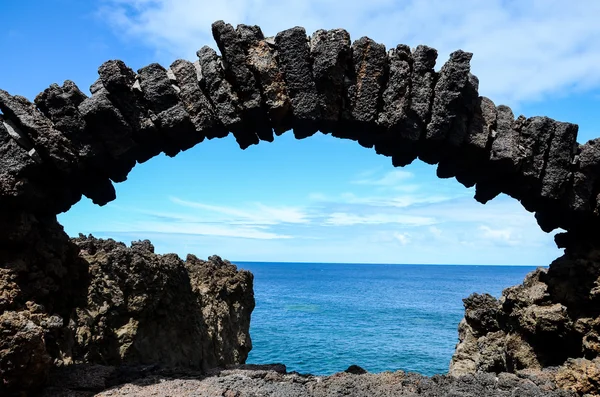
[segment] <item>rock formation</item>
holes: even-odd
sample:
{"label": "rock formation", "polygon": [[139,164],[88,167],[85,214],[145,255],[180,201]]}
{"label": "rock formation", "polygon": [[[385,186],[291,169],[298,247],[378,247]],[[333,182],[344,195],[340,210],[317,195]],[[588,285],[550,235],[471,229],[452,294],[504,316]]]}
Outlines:
{"label": "rock formation", "polygon": [[499,300],[487,294],[474,294],[464,300],[465,316],[459,326],[459,343],[450,365],[450,374],[457,375],[484,372],[499,373],[504,372],[537,372],[544,368],[553,367],[557,384],[582,394],[591,393],[600,394],[600,250],[573,246],[564,255],[553,262],[548,269],[540,268],[529,274],[521,285],[507,288]]}
{"label": "rock formation", "polygon": [[[70,81],[51,85],[31,101],[0,89],[0,308],[0,331],[4,336],[0,353],[0,372],[7,385],[22,384],[25,389],[42,383],[49,359],[66,350],[73,356],[113,360],[164,358],[173,363],[166,350],[146,351],[143,336],[163,338],[167,335],[146,320],[152,308],[136,277],[108,272],[108,278],[120,286],[93,279],[101,271],[108,271],[102,257],[87,249],[96,246],[125,269],[136,265],[118,258],[146,261],[148,273],[161,262],[169,274],[144,282],[154,289],[173,285],[169,277],[186,278],[181,263],[171,256],[154,259],[147,244],[135,245],[129,252],[117,244],[69,240],[54,218],[85,196],[100,206],[116,198],[113,183],[124,182],[131,168],[163,152],[170,157],[203,141],[233,134],[242,150],[291,129],[299,140],[319,131],[356,142],[392,159],[393,166],[405,166],[417,158],[436,166],[440,178],[454,177],[463,185],[476,188],[475,199],[484,204],[503,192],[520,201],[546,232],[560,227],[566,231],[556,237],[559,246],[578,253],[592,269],[597,262],[592,253],[600,223],[600,140],[576,143],[578,126],[544,117],[515,117],[511,109],[478,95],[478,79],[469,72],[472,54],[459,50],[436,72],[437,50],[421,45],[413,49],[401,44],[390,50],[366,37],[353,41],[344,29],[319,30],[310,37],[298,26],[266,38],[258,26],[239,25],[235,28],[219,20],[211,28],[221,55],[207,45],[199,50],[197,62],[177,60],[167,68],[155,63],[134,71],[118,60],[107,61],[98,69],[99,77],[86,94]],[[595,313],[589,308],[576,315],[569,291],[577,291],[575,270],[562,277],[566,285],[548,284],[546,305],[528,304],[518,288],[498,303],[486,297],[473,297],[467,301],[467,317],[461,328],[462,351],[476,353],[469,340],[489,339],[489,351],[469,360],[455,360],[454,371],[500,370],[552,365],[571,355],[587,358],[595,348]],[[115,295],[106,308],[87,294],[102,297],[105,290],[120,294],[131,287],[139,300],[123,308]],[[234,329],[206,327],[209,338],[237,338],[234,343],[247,343]],[[117,350],[87,343],[81,351],[74,341],[93,341],[92,329],[100,339],[122,343]],[[559,279],[560,261],[546,274],[539,273],[526,281]],[[206,357],[204,347],[196,346],[188,358]],[[244,357],[223,347],[222,354],[226,360]],[[156,301],[159,312],[172,297],[166,294]],[[70,346],[62,346],[67,331],[76,334]],[[567,343],[554,353],[547,347],[558,340]],[[113,337],[105,327],[115,326],[123,332]],[[194,330],[186,330],[177,337],[192,338]],[[185,267],[193,269],[197,260],[188,258]],[[217,304],[212,310],[219,314],[224,308]],[[90,303],[89,312],[76,311]],[[99,260],[91,269],[86,260]],[[239,316],[235,305],[228,315]],[[580,260],[569,254],[566,261]],[[84,249],[79,257],[77,243]],[[167,316],[167,323],[178,320]]]}
{"label": "rock formation", "polygon": [[422,45],[412,49],[403,44],[389,50],[365,36],[351,43],[350,35],[342,29],[320,30],[308,38],[304,28],[296,27],[266,38],[258,26],[232,26],[218,20],[211,28],[221,54],[206,45],[199,50],[197,62],[177,60],[167,68],[153,63],[134,72],[121,61],[111,59],[99,67],[99,79],[91,86],[89,97],[70,81],[49,86],[30,103],[26,98],[0,90],[0,160],[3,166],[0,172],[0,203],[3,208],[41,215],[53,215],[67,210],[84,195],[100,205],[115,199],[114,182],[123,182],[131,168],[162,152],[171,157],[207,139],[220,138],[232,133],[242,149],[292,129],[297,138],[306,138],[318,131],[353,140],[391,158],[395,166],[403,166],[418,158],[430,164],[438,164],[438,175],[443,178],[453,177],[466,186],[476,186],[476,200],[484,203],[503,192],[520,201],[527,210],[534,212],[541,227],[548,232],[559,227],[570,232],[594,230],[598,223],[597,197],[600,156],[596,140],[581,145],[576,142],[578,126],[544,117],[516,117],[507,105],[496,106],[490,99],[478,96],[478,79],[470,73],[471,53],[456,50],[438,72],[434,69],[438,51]]}
{"label": "rock formation", "polygon": [[[76,278],[79,288],[42,278],[35,284],[38,290],[56,288],[57,292],[68,291],[72,300],[56,303],[42,300],[40,295],[31,297],[22,291],[8,289],[10,283],[3,284],[4,301],[9,301],[1,316],[2,338],[0,342],[0,372],[3,382],[0,386],[0,396],[26,390],[35,390],[44,384],[52,367],[69,367],[83,363],[96,363],[115,366],[122,365],[158,364],[175,368],[179,367],[202,370],[244,362],[251,348],[249,332],[250,316],[254,306],[252,273],[238,269],[215,255],[204,262],[190,254],[185,261],[173,254],[157,255],[150,241],[133,242],[130,248],[121,243],[81,236],[70,241],[55,222],[55,238],[62,238],[66,253],[51,268],[65,280],[76,281],[68,275],[74,268],[80,271]],[[31,268],[5,272],[9,279],[35,274],[34,263],[23,257],[23,265]],[[42,246],[35,253],[48,254],[54,246]],[[40,264],[48,258],[40,257]]]}
{"label": "rock formation", "polygon": [[327,376],[317,376],[288,373],[282,364],[269,365],[247,365],[209,371],[208,375],[190,372],[180,373],[149,368],[134,368],[122,369],[100,366],[87,367],[80,370],[60,373],[55,376],[56,382],[45,390],[41,397],[144,396],[253,397],[257,396],[280,397],[332,397],[337,396],[364,397],[551,397],[577,397],[574,393],[557,387],[556,383],[545,373],[537,375],[517,375],[505,373],[498,375],[481,373],[460,378],[444,375],[436,375],[430,378],[418,374],[399,371],[376,374],[343,372]]}

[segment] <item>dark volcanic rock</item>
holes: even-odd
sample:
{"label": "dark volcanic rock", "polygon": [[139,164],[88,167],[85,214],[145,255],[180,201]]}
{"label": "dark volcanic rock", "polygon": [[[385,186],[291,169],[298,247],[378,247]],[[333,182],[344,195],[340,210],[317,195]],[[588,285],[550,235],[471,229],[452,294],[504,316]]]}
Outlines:
{"label": "dark volcanic rock", "polygon": [[[438,375],[429,378],[413,373],[406,373],[401,371],[370,374],[337,373],[330,376],[316,376],[282,372],[278,366],[241,366],[212,372],[209,376],[187,372],[170,372],[159,369],[134,369],[124,385],[115,382],[119,375],[118,370],[107,368],[86,368],[87,372],[79,371],[78,378],[74,379],[63,376],[63,387],[54,387],[43,393],[43,397],[58,396],[71,397],[78,396],[78,390],[73,387],[84,384],[94,386],[102,382],[119,385],[101,393],[97,396],[148,395],[170,396],[175,395],[192,395],[200,397],[251,397],[255,396],[278,397],[326,397],[341,396],[362,397],[366,396],[377,397],[403,396],[408,397],[507,397],[511,396],[528,397],[576,397],[575,393],[558,389],[551,373],[531,376],[520,376],[504,373],[497,376],[489,374],[479,374],[457,378]],[[573,371],[564,375],[563,384],[576,385],[583,384],[586,380],[568,377],[578,374]],[[65,385],[72,385],[73,389],[69,390]]]}
{"label": "dark volcanic rock", "polygon": [[240,103],[239,99],[232,86],[226,79],[221,60],[215,51],[207,46],[203,46],[197,53],[201,74],[201,86],[209,97],[219,119],[228,131],[233,132],[236,140],[242,149],[246,149],[250,145],[258,143],[258,137],[254,134],[250,134],[242,132],[242,123]]}
{"label": "dark volcanic rock", "polygon": [[20,96],[13,96],[4,90],[0,90],[0,110],[9,118],[18,125],[23,132],[30,138],[43,160],[48,161],[61,171],[68,174],[73,172],[77,169],[78,161],[75,151],[71,143],[65,136],[55,129],[51,121],[44,116],[34,105],[25,98]]}
{"label": "dark volcanic rock", "polygon": [[257,25],[254,27],[240,28],[240,35],[232,26],[221,21],[212,23],[212,32],[223,57],[223,65],[227,78],[235,88],[242,108],[243,127],[239,133],[248,135],[248,139],[253,139],[256,135],[262,140],[272,142],[274,138],[267,114],[262,105],[262,100],[260,90],[254,75],[246,61],[248,43],[265,38]]}
{"label": "dark volcanic rock", "polygon": [[208,99],[200,89],[197,69],[191,62],[183,60],[177,60],[169,67],[176,79],[177,84],[180,90],[179,96],[196,129],[198,136],[197,140],[200,141],[205,137],[209,139],[225,137],[228,133],[216,117],[216,113]]}
{"label": "dark volcanic rock", "polygon": [[21,312],[5,311],[0,316],[0,330],[2,337],[0,341],[0,377],[3,381],[0,385],[0,394],[5,395],[16,390],[38,389],[46,382],[50,367],[51,359],[46,350],[44,339],[44,330],[28,318],[28,312]]}
{"label": "dark volcanic rock", "polygon": [[461,146],[468,132],[468,121],[476,99],[476,87],[470,88],[470,62],[472,57],[472,53],[464,52],[459,50],[450,54],[450,59],[442,68],[435,86],[434,100],[431,110],[431,119],[427,127],[424,150],[420,154],[421,159],[430,164],[436,164],[443,156],[443,151],[438,150],[444,141],[450,149]]}
{"label": "dark volcanic rock", "polygon": [[[600,271],[598,250],[577,250],[571,247],[564,256],[554,261],[548,269],[540,268],[528,275],[522,285],[506,288],[499,301],[490,296],[475,294],[465,300],[465,317],[459,327],[459,342],[450,367],[450,374],[457,375],[479,372],[494,372],[539,373],[542,368],[551,367],[552,376],[562,387],[582,393],[599,393],[598,383],[591,387],[598,375],[598,361],[600,357],[600,325],[598,314]],[[589,379],[585,374],[589,370]]]}
{"label": "dark volcanic rock", "polygon": [[600,138],[588,141],[585,145],[580,145],[578,152],[578,162],[574,172],[573,188],[569,195],[570,206],[574,212],[581,214],[594,209],[597,201],[594,195],[600,170]]}
{"label": "dark volcanic rock", "polygon": [[[475,104],[473,113],[469,125],[469,130],[464,145],[457,154],[457,155],[450,159],[441,161],[438,167],[438,176],[443,177],[447,177],[456,176],[457,181],[468,187],[472,187],[477,181],[484,180],[488,171],[491,146],[496,133],[497,112],[495,104],[489,99],[484,97],[479,97]],[[446,171],[449,167],[449,172],[444,172],[444,166],[446,166]]]}
{"label": "dark volcanic rock", "polygon": [[383,109],[379,115],[378,124],[386,130],[383,135],[375,140],[375,148],[377,153],[396,157],[396,159],[407,158],[403,163],[409,163],[417,157],[417,145],[424,130],[424,126],[419,117],[411,108],[412,87],[411,82],[413,62],[409,46],[399,45],[394,49],[390,51],[389,81],[382,96],[383,102]]}
{"label": "dark volcanic rock", "polygon": [[358,140],[360,144],[366,147],[372,147],[378,131],[376,123],[379,113],[382,109],[382,95],[388,80],[389,62],[385,46],[375,42],[367,37],[363,37],[352,43],[352,55],[353,73],[350,80],[351,84],[348,89],[348,95],[350,103],[350,119],[345,115],[343,126],[350,129],[351,137]]}
{"label": "dark volcanic rock", "polygon": [[195,127],[179,98],[177,91],[170,80],[166,69],[157,63],[153,63],[139,70],[138,75],[141,89],[144,95],[155,115],[155,123],[158,127],[163,137],[161,150],[168,156],[175,156],[179,151],[189,149],[204,139],[203,135],[197,132]]}
{"label": "dark volcanic rock", "polygon": [[1,214],[0,222],[4,227],[0,229],[0,332],[3,336],[0,342],[0,396],[36,389],[44,383],[52,365],[68,366],[75,363],[116,364],[156,364],[206,370],[214,367],[243,363],[252,347],[248,332],[251,311],[254,307],[252,274],[214,256],[205,262],[190,255],[185,262],[174,255],[155,255],[150,241],[136,242],[129,248],[115,241],[81,237],[71,241],[54,218],[39,219],[29,214]]}
{"label": "dark volcanic rock", "polygon": [[553,136],[550,145],[547,162],[545,166],[541,193],[542,197],[553,200],[560,200],[563,196],[567,187],[571,165],[572,163],[578,130],[578,126],[574,124],[561,122],[555,122]]}
{"label": "dark volcanic rock", "polygon": [[110,100],[108,91],[102,87],[93,95],[85,100],[79,105],[78,109],[86,124],[84,134],[92,137],[90,148],[93,157],[90,166],[101,176],[109,177],[116,182],[126,181],[127,175],[136,164],[137,151],[138,147],[133,136],[133,130],[121,113]]}
{"label": "dark volcanic rock", "polygon": [[311,36],[310,48],[313,59],[312,69],[322,113],[321,119],[322,123],[320,130],[325,133],[334,132],[334,136],[343,137],[345,130],[339,126],[339,122],[344,112],[349,112],[349,101],[347,93],[346,81],[349,77],[351,65],[351,43],[349,33],[341,28],[331,30],[318,30]]}
{"label": "dark volcanic rock", "polygon": [[282,70],[292,109],[294,134],[298,139],[309,137],[317,131],[321,115],[321,110],[319,104],[319,98],[311,68],[312,61],[305,28],[296,27],[278,33],[275,38],[275,45],[278,52],[279,63]]}
{"label": "dark volcanic rock", "polygon": [[14,129],[0,116],[0,194],[4,208],[8,208],[11,206],[6,201],[16,201],[15,199],[30,201],[31,200],[42,200],[46,192],[37,192],[36,187],[28,181],[27,176],[39,171],[40,165],[34,158],[36,152],[32,152],[33,156],[28,153],[28,150],[21,146],[16,139],[12,137],[7,128]]}
{"label": "dark volcanic rock", "polygon": [[101,65],[98,71],[100,79],[91,90],[94,95],[104,87],[108,92],[108,98],[121,113],[127,123],[132,129],[133,139],[138,145],[136,160],[141,163],[161,153],[162,140],[157,127],[151,118],[150,109],[143,97],[139,83],[136,79],[136,73],[119,60],[111,60]]}
{"label": "dark volcanic rock", "polygon": [[82,237],[73,240],[81,250],[80,255],[89,265],[90,281],[86,305],[77,308],[68,328],[74,338],[71,351],[62,353],[75,362],[112,364],[159,364],[167,366],[203,369],[244,362],[251,347],[248,331],[251,311],[254,307],[251,272],[237,270],[235,266],[217,257],[202,261],[190,255],[185,262],[174,254],[156,255],[149,241],[132,243],[131,249],[112,240],[102,240]]}
{"label": "dark volcanic rock", "polygon": [[45,382],[52,360],[51,350],[63,324],[62,318],[69,315],[74,306],[80,303],[87,284],[87,276],[85,264],[77,257],[77,248],[72,245],[55,218],[39,219],[30,214],[1,212],[0,217],[0,257],[0,348],[0,396],[38,388]]}
{"label": "dark volcanic rock", "polygon": [[[272,126],[275,133],[279,135],[292,128],[292,121],[291,102],[286,85],[283,72],[280,68],[277,58],[277,53],[273,45],[265,39],[257,40],[255,35],[253,39],[246,41],[247,53],[246,62],[255,75],[257,80],[260,84],[263,100]],[[243,24],[238,27],[238,33],[242,38],[245,37]]]}

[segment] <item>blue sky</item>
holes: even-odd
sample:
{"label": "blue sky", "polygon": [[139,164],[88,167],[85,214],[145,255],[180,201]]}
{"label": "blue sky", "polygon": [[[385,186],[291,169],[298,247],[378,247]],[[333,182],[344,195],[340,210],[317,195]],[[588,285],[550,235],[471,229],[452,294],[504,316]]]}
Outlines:
{"label": "blue sky", "polygon": [[[288,132],[271,143],[262,142],[241,152],[232,136],[203,143],[173,158],[160,156],[134,168],[127,181],[116,185],[118,200],[99,208],[85,198],[59,219],[71,236],[81,232],[124,241],[151,238],[158,252],[194,253],[202,258],[215,253],[231,260],[396,263],[520,264],[545,265],[562,253],[554,245],[552,235],[540,231],[532,214],[525,211],[515,200],[502,196],[484,206],[471,199],[474,193],[453,180],[437,179],[434,168],[418,161],[404,169],[392,167],[390,160],[352,142],[339,140],[320,134],[299,142]],[[480,93],[526,116],[543,115],[580,124],[580,143],[600,135],[600,25],[596,22],[600,11],[599,1],[533,0],[457,0],[370,0],[215,1],[169,0],[32,1],[1,1],[0,46],[3,50],[0,65],[0,88],[31,98],[52,83],[73,80],[85,91],[96,78],[98,65],[109,59],[122,59],[135,70],[157,60],[167,67],[176,58],[195,60],[195,51],[207,43],[216,49],[209,26],[217,18],[233,24],[259,24],[267,36],[300,24],[310,33],[319,28],[346,28],[354,39],[367,35],[391,48],[400,42],[412,46],[426,44],[439,49],[438,69],[452,51],[460,48],[475,53],[471,68],[480,80]]]}

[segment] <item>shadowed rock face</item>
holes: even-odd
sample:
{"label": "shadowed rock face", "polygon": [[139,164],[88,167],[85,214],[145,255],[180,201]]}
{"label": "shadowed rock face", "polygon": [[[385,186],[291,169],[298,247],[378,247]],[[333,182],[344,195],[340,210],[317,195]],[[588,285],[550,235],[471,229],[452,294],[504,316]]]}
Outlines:
{"label": "shadowed rock face", "polygon": [[[19,217],[22,228],[9,235],[16,247],[14,254],[5,248],[0,253],[7,259],[11,254],[20,256],[11,263],[21,267],[3,267],[0,280],[2,312],[0,316],[0,375],[3,381],[0,385],[0,395],[11,395],[20,391],[37,389],[44,384],[52,367],[86,363],[95,363],[114,366],[123,365],[158,364],[168,367],[182,367],[203,371],[216,367],[243,363],[252,347],[249,334],[250,316],[254,306],[253,275],[214,255],[205,262],[190,254],[184,262],[175,254],[157,255],[150,241],[133,242],[130,248],[121,243],[81,236],[70,241],[55,220],[38,221],[32,217]],[[61,252],[53,252],[57,248],[63,248]]]}
{"label": "shadowed rock face", "polygon": [[[0,89],[0,313],[7,321],[0,323],[0,331],[11,337],[2,341],[0,369],[6,384],[18,384],[21,374],[37,375],[28,388],[42,382],[49,365],[38,336],[43,335],[48,355],[57,360],[89,356],[99,360],[169,359],[169,352],[158,347],[151,355],[145,347],[151,338],[166,338],[166,331],[144,322],[153,310],[142,288],[159,289],[192,279],[186,300],[200,311],[193,323],[206,321],[205,304],[190,297],[205,290],[193,287],[197,260],[190,256],[184,264],[173,256],[156,257],[144,243],[128,250],[120,244],[68,239],[54,218],[85,196],[101,206],[117,198],[113,183],[125,181],[132,168],[163,152],[171,157],[207,139],[223,138],[231,132],[243,150],[291,129],[299,140],[319,131],[356,142],[390,158],[394,166],[405,166],[417,158],[436,166],[440,178],[454,177],[463,185],[476,188],[475,199],[484,204],[501,193],[509,194],[535,215],[542,230],[565,229],[555,240],[568,251],[564,260],[570,263],[588,254],[587,266],[594,267],[599,226],[600,150],[598,139],[580,145],[576,140],[578,126],[544,117],[516,117],[510,108],[478,95],[478,79],[469,72],[472,54],[458,50],[436,71],[437,50],[422,45],[413,49],[401,44],[390,50],[366,37],[353,41],[344,29],[320,30],[310,36],[299,26],[266,38],[257,26],[240,25],[236,28],[221,21],[211,28],[221,55],[207,45],[199,50],[197,62],[177,60],[168,68],[153,63],[135,72],[118,59],[104,62],[88,96],[71,81],[52,85],[31,101]],[[494,371],[555,364],[572,354],[580,357],[595,347],[595,335],[579,341],[583,329],[594,328],[596,313],[573,314],[581,300],[569,301],[560,291],[576,289],[577,278],[570,271],[561,275],[565,286],[548,288],[547,304],[510,307],[486,297],[473,297],[467,301],[467,316],[461,327],[462,346],[470,353],[468,340],[488,340],[489,353],[479,353],[481,357],[453,364],[457,371],[489,370]],[[243,360],[244,353],[229,352],[226,346],[210,360],[203,346],[196,346],[182,356],[212,365],[220,360]],[[220,337],[250,346],[237,332],[207,324],[205,332],[214,342]],[[145,281],[127,272],[137,263],[145,263],[144,274],[152,274],[159,264],[167,273]],[[132,288],[139,300],[131,308],[116,297]],[[543,347],[559,338],[569,341],[557,354]],[[509,361],[492,352],[506,351],[507,346],[516,346]],[[173,297],[160,295],[155,309],[161,311]],[[547,275],[538,274],[540,281],[559,271],[561,264],[554,263]],[[176,336],[192,340],[195,330],[189,328]],[[99,332],[99,346],[82,341]],[[34,359],[24,362],[14,359],[21,356],[28,351]],[[103,285],[97,275],[106,274],[113,284]],[[113,260],[124,272],[111,273]],[[108,290],[111,294],[106,307],[101,298]],[[75,334],[65,348],[65,332]],[[218,305],[212,308],[218,316],[226,309]],[[219,265],[204,275],[219,273]],[[110,336],[111,327],[123,331]],[[178,320],[167,315],[167,324]],[[524,317],[519,323],[511,313]],[[109,348],[101,340],[112,340]],[[107,329],[91,325],[97,322]]]}
{"label": "shadowed rock face", "polygon": [[585,248],[580,250],[572,248],[567,250],[566,254],[552,263],[548,269],[540,268],[529,274],[522,284],[504,290],[500,299],[487,295],[474,294],[464,300],[465,316],[459,326],[459,341],[450,365],[450,374],[459,376],[464,374],[493,372],[534,373],[548,367],[554,367],[553,377],[559,386],[584,394],[589,393],[599,393],[600,353],[600,250]]}
{"label": "shadowed rock face", "polygon": [[87,96],[71,81],[51,86],[36,97],[34,103],[0,90],[0,163],[0,203],[3,207],[36,214],[53,215],[67,210],[84,195],[101,205],[115,199],[114,182],[123,182],[134,165],[163,152],[171,157],[205,140],[233,134],[242,149],[273,138],[273,129],[278,135],[291,128],[297,138],[305,138],[320,130],[340,138],[352,139],[390,158],[395,166],[404,166],[417,158],[438,166],[439,177],[454,177],[466,186],[476,186],[476,200],[484,203],[501,193],[509,194],[534,213],[543,230],[549,231],[559,227],[571,232],[588,231],[598,225],[597,199],[600,158],[596,140],[582,145],[576,142],[577,126],[545,117],[516,117],[509,108],[477,95],[478,79],[470,73],[471,54],[460,50],[450,54],[450,59],[435,72],[437,50],[422,45],[413,49],[401,44],[390,50],[366,37],[351,42],[350,35],[342,29],[316,31],[310,38],[300,26],[279,33],[273,38],[265,38],[258,26],[241,25],[236,28],[219,20],[211,27],[221,55],[207,45],[198,51],[198,62],[176,60],[168,69],[155,63],[134,72],[121,61],[110,60],[99,67],[99,77]]}

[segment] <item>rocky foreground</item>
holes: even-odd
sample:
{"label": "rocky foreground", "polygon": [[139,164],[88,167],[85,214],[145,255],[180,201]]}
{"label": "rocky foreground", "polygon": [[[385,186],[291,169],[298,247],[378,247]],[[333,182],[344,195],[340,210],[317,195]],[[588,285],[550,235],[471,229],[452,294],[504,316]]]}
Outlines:
{"label": "rocky foreground", "polygon": [[[130,247],[110,239],[105,240],[82,236],[69,240],[57,223],[43,224],[23,222],[23,230],[12,230],[13,235],[22,234],[22,240],[29,245],[25,255],[21,255],[21,268],[15,268],[13,275],[0,272],[0,397],[33,395],[48,382],[53,382],[57,370],[77,372],[78,365],[99,364],[110,366],[160,364],[166,367],[203,371],[213,368],[244,363],[252,346],[249,334],[250,316],[254,306],[253,275],[216,256],[201,260],[190,254],[184,261],[175,254],[157,255],[149,240],[133,242]],[[45,233],[47,240],[59,240],[66,249],[57,252],[35,239],[36,233]],[[28,270],[29,284],[17,277],[24,268]],[[61,301],[48,300],[49,291],[65,299]]]}
{"label": "rocky foreground", "polygon": [[204,375],[199,373],[167,371],[151,367],[119,369],[100,366],[86,366],[56,375],[54,384],[45,390],[42,397],[143,396],[247,397],[311,397],[358,396],[363,397],[403,396],[410,397],[422,396],[439,397],[575,397],[575,393],[559,388],[554,380],[554,375],[550,370],[537,375],[491,374],[479,374],[460,377],[442,376],[425,377],[417,374],[399,371],[376,374],[365,373],[360,367],[352,366],[345,372],[325,377],[286,372],[285,366],[280,364],[260,366],[247,365],[225,370],[213,370]]}

